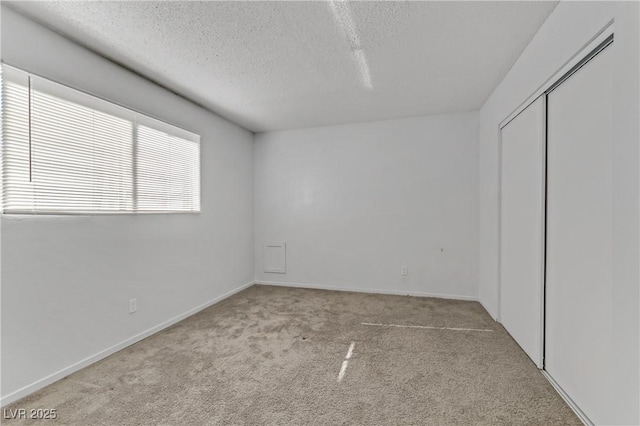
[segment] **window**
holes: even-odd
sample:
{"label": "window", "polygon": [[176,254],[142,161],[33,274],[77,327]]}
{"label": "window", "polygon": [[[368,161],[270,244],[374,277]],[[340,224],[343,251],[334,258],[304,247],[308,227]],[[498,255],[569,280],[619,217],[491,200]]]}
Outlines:
{"label": "window", "polygon": [[143,212],[200,212],[200,145],[199,136],[103,100],[4,65],[2,71],[2,129],[3,213],[120,213]]}

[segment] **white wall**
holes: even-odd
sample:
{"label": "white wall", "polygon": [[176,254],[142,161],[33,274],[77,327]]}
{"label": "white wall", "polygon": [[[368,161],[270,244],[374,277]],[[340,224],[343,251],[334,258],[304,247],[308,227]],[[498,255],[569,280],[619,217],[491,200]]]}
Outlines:
{"label": "white wall", "polygon": [[[278,282],[320,287],[384,292],[476,298],[478,233],[477,210],[477,113],[471,112],[367,123],[314,128],[258,134],[254,145],[255,183],[255,271],[257,282]],[[263,242],[287,242],[287,274],[263,273]],[[409,274],[401,277],[401,265],[407,265]]]}
{"label": "white wall", "polygon": [[[2,60],[12,65],[95,94],[200,134],[202,146],[202,213],[197,215],[58,216],[52,217],[2,216],[2,403],[47,383],[43,379],[194,308],[253,281],[253,134],[127,71],[3,7],[2,12]],[[138,300],[138,313],[128,314],[128,300],[134,297]],[[19,390],[35,383],[32,388]]]}
{"label": "white wall", "polygon": [[639,122],[639,8],[638,2],[561,2],[543,25],[511,70],[482,107],[479,117],[480,247],[479,272],[479,298],[491,314],[496,316],[498,312],[498,214],[499,162],[498,125],[521,103],[558,70],[609,22],[615,19],[614,64],[614,142],[612,147],[614,158],[614,196],[613,203],[614,219],[613,254],[613,325],[611,347],[616,356],[610,372],[615,393],[611,401],[603,401],[611,415],[610,423],[640,424],[639,357],[639,249]]}

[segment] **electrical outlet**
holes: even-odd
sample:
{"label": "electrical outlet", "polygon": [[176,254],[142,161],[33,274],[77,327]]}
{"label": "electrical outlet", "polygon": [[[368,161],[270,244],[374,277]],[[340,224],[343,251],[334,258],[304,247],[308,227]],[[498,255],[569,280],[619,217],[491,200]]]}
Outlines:
{"label": "electrical outlet", "polygon": [[408,274],[408,266],[404,265],[406,266],[402,266],[401,273],[402,276],[407,276]]}
{"label": "electrical outlet", "polygon": [[129,300],[129,313],[132,314],[136,312],[137,310],[137,299],[135,298]]}

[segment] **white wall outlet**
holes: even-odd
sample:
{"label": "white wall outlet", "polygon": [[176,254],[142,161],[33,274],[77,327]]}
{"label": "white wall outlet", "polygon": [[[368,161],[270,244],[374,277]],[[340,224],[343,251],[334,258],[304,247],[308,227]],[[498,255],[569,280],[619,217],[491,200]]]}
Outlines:
{"label": "white wall outlet", "polygon": [[137,299],[135,298],[129,300],[129,313],[132,314],[136,312],[137,310]]}
{"label": "white wall outlet", "polygon": [[406,266],[402,266],[401,271],[401,275],[403,276],[407,276],[408,274],[408,266],[404,265]]}

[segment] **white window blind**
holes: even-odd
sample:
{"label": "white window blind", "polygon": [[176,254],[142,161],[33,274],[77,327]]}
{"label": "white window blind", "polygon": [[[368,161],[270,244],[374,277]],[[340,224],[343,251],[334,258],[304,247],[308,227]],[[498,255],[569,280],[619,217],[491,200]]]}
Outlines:
{"label": "white window blind", "polygon": [[2,84],[2,122],[3,212],[8,213],[95,213],[160,212],[200,212],[200,149],[199,136],[92,96],[4,65]]}
{"label": "white window blind", "polygon": [[189,139],[187,134],[180,134],[180,129],[170,128],[164,123],[145,117],[139,117],[137,128],[136,150],[137,154],[136,171],[137,180],[136,195],[138,209],[148,211],[198,211],[200,207],[200,167],[190,167],[190,165],[199,164],[199,157],[200,149],[198,140]]}

